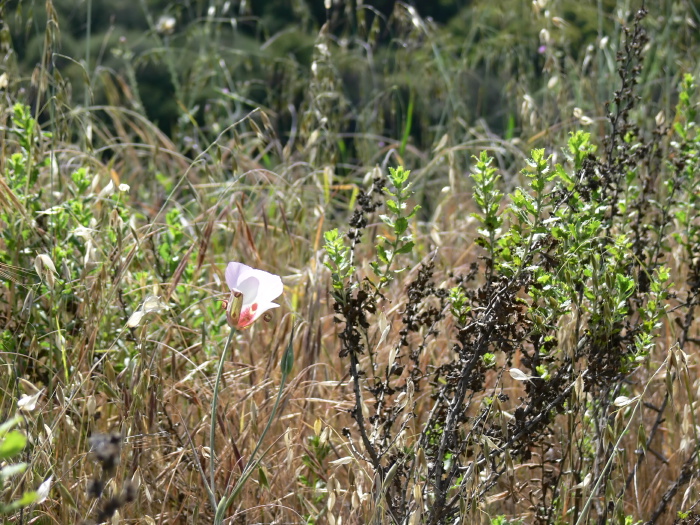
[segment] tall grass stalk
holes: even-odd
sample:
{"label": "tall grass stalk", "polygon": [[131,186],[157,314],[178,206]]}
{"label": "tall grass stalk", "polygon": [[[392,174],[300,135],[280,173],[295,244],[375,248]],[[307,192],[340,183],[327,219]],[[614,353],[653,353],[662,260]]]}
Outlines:
{"label": "tall grass stalk", "polygon": [[[282,356],[280,363],[281,374],[280,383],[278,389],[278,394],[263,431],[262,431],[241,475],[229,494],[223,496],[216,507],[216,512],[214,518],[214,525],[222,525],[227,511],[231,504],[240,493],[250,476],[258,466],[265,455],[266,450],[258,457],[256,457],[265,437],[270,429],[272,423],[276,417],[279,405],[284,393],[284,388],[288,377],[292,370],[294,362],[293,343],[294,339],[295,327],[292,326],[288,345]],[[221,372],[221,364],[217,379],[217,385]],[[214,414],[215,409],[214,407],[211,414]],[[212,458],[214,457],[212,448]],[[230,342],[231,336],[228,337]]]}

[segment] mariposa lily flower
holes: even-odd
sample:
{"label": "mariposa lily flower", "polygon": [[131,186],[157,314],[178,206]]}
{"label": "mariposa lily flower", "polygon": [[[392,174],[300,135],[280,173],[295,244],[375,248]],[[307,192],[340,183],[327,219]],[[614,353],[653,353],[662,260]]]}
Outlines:
{"label": "mariposa lily flower", "polygon": [[251,325],[270,309],[278,307],[273,301],[283,293],[283,285],[280,277],[262,270],[255,269],[239,262],[230,262],[227,267],[225,273],[226,282],[231,291],[230,300],[223,302],[227,312],[227,320],[229,325],[237,329],[244,329]]}

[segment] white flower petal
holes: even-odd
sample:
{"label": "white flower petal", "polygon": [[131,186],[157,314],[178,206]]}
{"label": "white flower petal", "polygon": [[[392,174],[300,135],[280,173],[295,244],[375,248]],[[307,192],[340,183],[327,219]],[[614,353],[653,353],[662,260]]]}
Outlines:
{"label": "white flower petal", "polygon": [[266,303],[268,304],[259,305],[257,309],[253,318],[253,322],[260,318],[260,317],[268,311],[272,309],[280,307],[279,306],[279,305],[275,303]]}
{"label": "white flower petal", "polygon": [[[241,291],[244,295],[244,304],[261,303],[266,303],[271,302],[283,293],[283,285],[280,277],[265,271],[252,268],[244,264],[230,261],[225,272],[226,281],[230,289]],[[250,279],[254,277],[254,281]]]}
{"label": "white flower petal", "polygon": [[235,289],[243,294],[243,305],[249,305],[258,301],[258,293],[260,286],[260,281],[254,275],[250,275],[238,283]]}
{"label": "white flower petal", "polygon": [[37,494],[37,499],[34,504],[39,504],[46,500],[49,494],[51,488],[53,475],[50,475],[38,488],[36,492]]}
{"label": "white flower petal", "polygon": [[227,267],[225,272],[225,276],[227,284],[230,289],[237,289],[237,285],[240,280],[240,274],[247,269],[251,269],[251,268],[241,263],[235,262],[230,262]]}
{"label": "white flower petal", "polygon": [[146,313],[156,312],[157,313],[168,308],[166,304],[165,305],[159,296],[151,295],[146,297],[142,306],[142,310]]}
{"label": "white flower petal", "polygon": [[45,389],[41,389],[40,391],[35,394],[31,396],[24,394],[20,399],[17,404],[17,408],[22,411],[30,412],[34,410],[36,406],[38,400],[43,393]]}
{"label": "white flower petal", "polygon": [[114,193],[115,189],[114,183],[111,179],[108,184],[101,190],[98,196],[101,198],[105,198],[110,196]]}
{"label": "white flower petal", "polygon": [[524,381],[531,380],[533,377],[526,374],[520,370],[516,368],[511,368],[509,371],[510,376],[515,380],[518,381]]}
{"label": "white flower petal", "polygon": [[260,303],[271,303],[280,296],[283,294],[283,284],[280,277],[266,272],[261,272],[262,275],[259,276],[260,284],[260,288],[257,295],[257,298]]}
{"label": "white flower petal", "polygon": [[272,302],[283,293],[283,284],[280,277],[262,270],[255,269],[238,262],[230,262],[226,268],[225,275],[228,286],[231,290],[240,292],[243,296],[242,307],[238,319],[233,320],[229,319],[229,323],[236,328],[245,328],[261,317],[267,311],[280,305]]}
{"label": "white flower petal", "polygon": [[128,321],[127,322],[127,327],[132,328],[139,326],[140,323],[145,314],[146,313],[142,310],[138,310],[131,314],[131,315]]}

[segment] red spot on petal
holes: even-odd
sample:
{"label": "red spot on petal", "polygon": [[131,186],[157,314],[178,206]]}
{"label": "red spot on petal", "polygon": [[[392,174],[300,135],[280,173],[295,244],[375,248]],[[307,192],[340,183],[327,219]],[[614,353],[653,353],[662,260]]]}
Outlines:
{"label": "red spot on petal", "polygon": [[256,311],[258,307],[257,303],[253,303],[250,308],[252,312],[254,312]]}
{"label": "red spot on petal", "polygon": [[[236,327],[240,329],[245,328],[251,324],[253,320],[255,315],[252,306],[246,307],[242,310]],[[257,308],[257,305],[254,306]]]}

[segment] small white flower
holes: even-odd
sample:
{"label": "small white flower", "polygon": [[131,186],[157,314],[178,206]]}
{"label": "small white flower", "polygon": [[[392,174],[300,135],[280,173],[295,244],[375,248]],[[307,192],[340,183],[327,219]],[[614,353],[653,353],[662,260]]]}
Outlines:
{"label": "small white flower", "polygon": [[37,499],[34,504],[39,504],[47,499],[52,485],[52,480],[53,476],[51,474],[38,488],[36,492],[37,494]]}
{"label": "small white flower", "polygon": [[138,310],[133,312],[128,320],[126,325],[130,328],[134,328],[138,326],[145,315],[145,312],[142,310]]}
{"label": "small white flower", "polygon": [[121,183],[118,188],[120,192],[127,192],[127,194],[130,190],[130,186],[127,184]]}
{"label": "small white flower", "polygon": [[280,277],[264,271],[252,268],[244,264],[236,262],[229,262],[225,272],[226,282],[231,291],[230,303],[236,307],[227,309],[227,318],[230,325],[235,328],[240,329],[248,327],[262,316],[266,311],[280,306],[273,301],[283,293],[283,285]]}
{"label": "small white flower", "polygon": [[169,307],[161,300],[159,296],[150,295],[146,297],[142,306],[142,310],[146,313],[154,312],[159,313],[163,310],[165,310]]}
{"label": "small white flower", "polygon": [[636,396],[632,398],[630,398],[626,396],[617,396],[613,402],[614,406],[622,408],[627,406],[633,403],[637,400],[639,396]]}
{"label": "small white flower", "polygon": [[22,395],[17,404],[18,410],[22,411],[29,412],[33,411],[36,407],[37,402],[40,397],[43,393],[45,389],[42,389],[35,394],[30,396],[25,394]]}
{"label": "small white flower", "polygon": [[110,196],[114,193],[115,189],[114,183],[111,179],[108,184],[102,189],[98,195],[101,198],[105,198]]}
{"label": "small white flower", "polygon": [[36,272],[40,277],[49,287],[53,288],[55,280],[54,276],[57,272],[54,264],[50,257],[46,254],[39,254],[35,259],[34,264]]}
{"label": "small white flower", "polygon": [[509,371],[510,376],[515,380],[518,381],[529,381],[536,378],[534,377],[536,376],[531,376],[526,374],[520,370],[516,368],[511,368]]}
{"label": "small white flower", "polygon": [[35,260],[35,269],[37,273],[41,275],[44,270],[45,269],[53,273],[57,273],[55,266],[53,262],[50,257],[46,254],[38,254]]}
{"label": "small white flower", "polygon": [[160,33],[165,35],[169,35],[173,33],[175,29],[176,24],[176,20],[173,16],[167,15],[162,15],[159,19],[156,25],[156,30]]}

